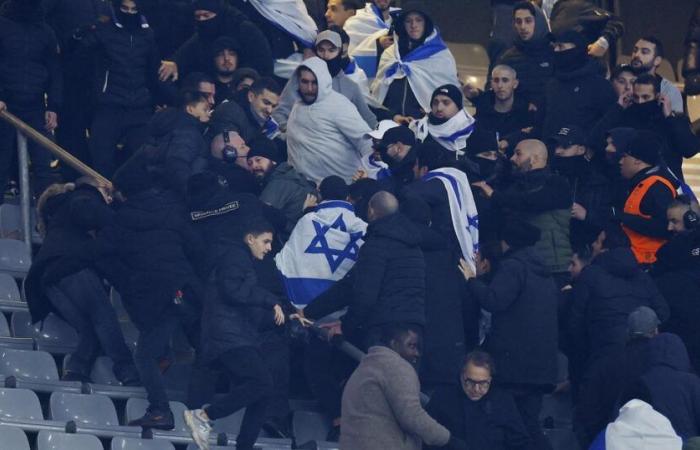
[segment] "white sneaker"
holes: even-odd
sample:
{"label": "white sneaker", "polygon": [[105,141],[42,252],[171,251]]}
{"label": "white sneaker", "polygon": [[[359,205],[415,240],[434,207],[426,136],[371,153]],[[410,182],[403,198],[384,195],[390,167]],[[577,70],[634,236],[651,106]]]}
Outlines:
{"label": "white sneaker", "polygon": [[188,410],[184,411],[184,419],[186,424],[190,430],[191,435],[200,450],[209,450],[209,437],[211,430],[211,426],[208,420],[205,419],[203,415],[203,410],[199,409],[194,410]]}

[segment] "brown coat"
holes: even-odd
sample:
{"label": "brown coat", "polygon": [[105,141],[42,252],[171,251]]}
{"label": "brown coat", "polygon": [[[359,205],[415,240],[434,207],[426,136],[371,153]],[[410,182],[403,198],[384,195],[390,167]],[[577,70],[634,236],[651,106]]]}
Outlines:
{"label": "brown coat", "polygon": [[370,348],[368,353],[347,382],[342,399],[342,409],[340,446],[341,450],[420,450],[423,442],[429,445],[442,446],[448,442],[450,437],[449,431],[430,417],[420,404],[420,385],[415,369],[397,353],[387,347],[375,346]]}

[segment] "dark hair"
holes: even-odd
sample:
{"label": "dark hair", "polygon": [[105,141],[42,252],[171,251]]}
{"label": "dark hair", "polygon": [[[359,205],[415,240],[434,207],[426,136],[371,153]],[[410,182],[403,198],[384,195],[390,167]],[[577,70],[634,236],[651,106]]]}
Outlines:
{"label": "dark hair", "polygon": [[256,95],[260,95],[265,89],[276,94],[280,96],[281,90],[280,85],[273,78],[269,77],[262,77],[254,81],[249,90]]}
{"label": "dark hair", "polygon": [[492,376],[495,372],[495,363],[493,359],[490,354],[482,350],[474,350],[466,355],[463,366],[462,370],[466,369],[467,365],[471,363],[474,366],[488,369]]}
{"label": "dark hair", "polygon": [[386,324],[381,327],[381,343],[388,346],[392,340],[397,340],[404,336],[409,332],[413,332],[420,336],[423,331],[419,325],[400,322],[396,323],[390,323]]}
{"label": "dark hair", "polygon": [[246,78],[250,78],[256,81],[260,79],[259,73],[254,69],[246,67],[243,67],[236,70],[233,74],[232,85],[236,88],[240,83],[240,82]]}
{"label": "dark hair", "polygon": [[624,72],[628,72],[634,74],[635,74],[634,68],[631,65],[627,64],[617,64],[611,71],[611,79],[617,78],[618,77]]}
{"label": "dark hair", "polygon": [[178,95],[177,105],[183,109],[188,106],[204,102],[208,103],[207,95],[201,92],[194,90],[181,90]]}
{"label": "dark hair", "polygon": [[634,85],[652,85],[656,94],[660,93],[660,78],[648,73],[645,73],[638,76],[634,82]]}
{"label": "dark hair", "polygon": [[513,17],[515,17],[515,13],[520,10],[526,10],[530,12],[534,18],[535,17],[537,16],[535,7],[531,2],[527,1],[521,1],[517,3],[516,3],[513,8]]}
{"label": "dark hair", "polygon": [[329,31],[332,31],[340,35],[342,44],[349,44],[350,40],[349,36],[345,30],[341,27],[336,26],[338,25],[333,25],[328,28]]}
{"label": "dark hair", "polygon": [[593,258],[593,250],[590,244],[583,244],[573,249],[573,252],[580,261],[585,264],[589,264]]}
{"label": "dark hair", "polygon": [[347,10],[350,9],[356,10],[361,9],[364,7],[364,3],[362,3],[358,0],[342,0],[341,4],[343,5],[343,8]]}
{"label": "dark hair", "polygon": [[426,167],[430,170],[434,170],[448,165],[444,156],[445,154],[439,144],[432,142],[421,143],[414,146],[414,150],[416,154],[417,163],[419,168]]}
{"label": "dark hair", "polygon": [[182,81],[180,88],[184,91],[199,91],[199,84],[203,82],[214,84],[214,80],[208,75],[204,73],[200,72],[192,72],[185,77]]}
{"label": "dark hair", "polygon": [[654,36],[648,35],[649,36],[644,36],[639,39],[650,43],[654,44],[655,48],[654,52],[654,56],[663,58],[665,56],[665,52],[663,44],[660,39]]}
{"label": "dark hair", "polygon": [[247,219],[243,225],[242,229],[244,237],[249,234],[256,237],[264,233],[274,233],[274,227],[264,218],[260,216],[254,216]]}

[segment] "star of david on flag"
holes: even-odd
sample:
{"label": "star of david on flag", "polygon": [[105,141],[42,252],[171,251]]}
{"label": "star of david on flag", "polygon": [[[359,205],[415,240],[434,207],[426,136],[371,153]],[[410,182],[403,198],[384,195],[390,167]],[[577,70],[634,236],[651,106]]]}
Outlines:
{"label": "star of david on flag", "polygon": [[304,253],[317,254],[324,254],[333,274],[346,258],[356,262],[359,249],[358,241],[364,236],[362,232],[349,233],[350,240],[343,249],[332,248],[329,244],[325,234],[331,229],[336,229],[347,233],[347,227],[344,223],[342,213],[330,226],[322,224],[315,220],[312,221],[316,234],[307,248]]}

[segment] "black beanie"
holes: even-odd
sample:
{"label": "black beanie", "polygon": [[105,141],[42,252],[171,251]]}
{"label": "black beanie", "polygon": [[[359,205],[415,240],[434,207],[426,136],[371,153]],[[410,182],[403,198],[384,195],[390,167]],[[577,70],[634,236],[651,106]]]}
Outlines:
{"label": "black beanie", "polygon": [[526,222],[517,220],[513,221],[509,221],[501,231],[501,239],[506,242],[511,249],[515,250],[531,246],[539,241],[541,233],[538,228]]}
{"label": "black beanie", "polygon": [[630,141],[626,150],[625,154],[635,158],[648,164],[654,166],[658,164],[660,159],[660,153],[663,143],[658,134],[648,130],[638,130],[635,137]]}
{"label": "black beanie", "polygon": [[318,190],[321,194],[321,199],[326,200],[345,200],[348,196],[350,190],[343,179],[336,175],[331,175],[331,176],[324,178],[318,188]]}
{"label": "black beanie", "polygon": [[438,87],[433,93],[431,97],[431,104],[437,95],[443,95],[448,97],[456,104],[459,109],[463,108],[463,95],[460,89],[456,86],[452,84],[445,84],[445,85]]}
{"label": "black beanie", "polygon": [[192,3],[194,10],[203,10],[210,11],[219,14],[223,8],[223,4],[221,0],[194,0]]}
{"label": "black beanie", "polygon": [[382,144],[386,147],[393,144],[400,142],[405,145],[410,146],[415,145],[416,141],[415,134],[408,127],[404,126],[400,126],[389,129],[385,132],[382,138]]}
{"label": "black beanie", "polygon": [[247,158],[251,158],[257,156],[263,157],[280,164],[283,160],[282,155],[274,142],[267,138],[263,137],[257,137],[248,144],[250,148]]}
{"label": "black beanie", "polygon": [[216,56],[224,50],[230,50],[235,52],[238,54],[240,51],[240,46],[237,40],[232,37],[228,36],[222,36],[217,38],[212,45],[211,51],[212,55]]}

